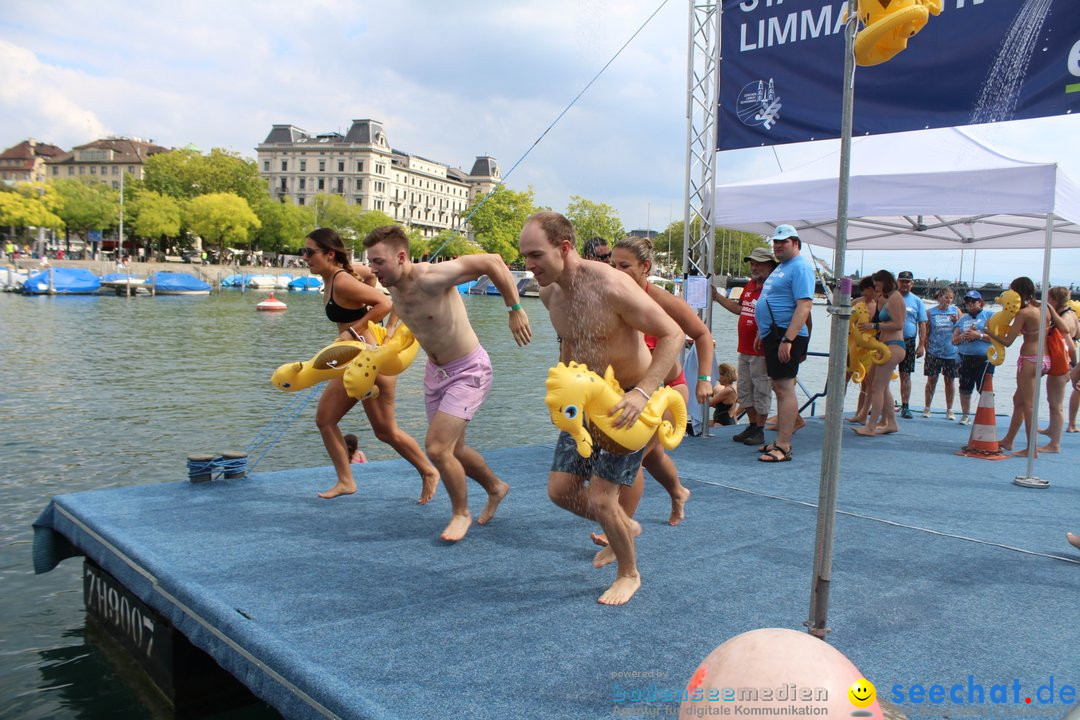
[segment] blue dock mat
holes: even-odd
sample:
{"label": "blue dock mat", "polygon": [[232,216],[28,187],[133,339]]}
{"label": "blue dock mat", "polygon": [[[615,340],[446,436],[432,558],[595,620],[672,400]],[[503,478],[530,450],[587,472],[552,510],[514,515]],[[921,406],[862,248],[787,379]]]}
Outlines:
{"label": "blue dock mat", "polygon": [[[644,586],[626,607],[609,609],[594,601],[615,577],[613,568],[591,568],[590,524],[551,505],[545,487],[552,446],[536,445],[486,452],[489,463],[513,488],[494,521],[452,547],[436,540],[450,513],[444,489],[428,507],[415,505],[420,480],[403,460],[356,465],[360,493],[328,502],[313,496],[334,482],[331,467],[261,474],[247,479],[198,485],[180,482],[56,496],[36,522],[35,559],[43,572],[68,541],[110,572],[286,717],[399,718],[611,718],[617,691],[682,688],[703,656],[727,638],[758,627],[801,628],[808,615],[823,425],[813,418],[796,436],[794,461],[777,465],[758,464],[754,450],[729,440],[738,427],[715,429],[715,437],[687,439],[674,455],[691,497],[685,523],[670,528],[666,493],[649,479],[638,517],[645,529],[637,545]],[[1080,450],[1080,438],[1066,436],[1064,455],[1040,457],[1036,474],[1053,482],[1048,490],[1021,489],[1010,482],[1026,468],[1024,459],[990,462],[954,456],[969,429],[932,419],[903,422],[900,434],[868,439],[845,434],[830,604],[830,642],[854,661],[886,701],[893,685],[1007,684],[1017,679],[1026,693],[1046,684],[1080,686],[1080,644],[1077,639],[1080,557],[1064,541],[1065,530],[1080,532],[1080,484],[1072,457]],[[474,515],[484,502],[478,486],[469,484]]]}

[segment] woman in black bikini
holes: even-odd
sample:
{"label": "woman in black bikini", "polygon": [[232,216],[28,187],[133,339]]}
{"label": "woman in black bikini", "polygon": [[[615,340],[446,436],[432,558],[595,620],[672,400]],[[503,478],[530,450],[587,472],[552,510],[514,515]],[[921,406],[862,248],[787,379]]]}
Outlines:
{"label": "woman in black bikini", "polygon": [[[338,234],[331,229],[319,228],[310,233],[300,251],[312,272],[321,276],[325,285],[325,311],[328,318],[337,324],[340,340],[360,340],[375,344],[368,330],[368,322],[378,322],[391,312],[391,299],[375,288],[375,277],[367,267],[351,265],[348,252]],[[417,469],[422,478],[422,491],[418,503],[425,504],[433,497],[439,477],[437,471],[424,454],[417,442],[397,425],[394,415],[396,376],[379,376],[376,381],[379,392],[377,397],[363,401],[363,406],[376,437],[391,446]],[[334,487],[317,495],[323,498],[331,498],[356,492],[356,486],[350,466],[350,459],[338,423],[358,401],[347,395],[342,380],[338,378],[328,382],[318,404],[316,422],[338,478]]]}

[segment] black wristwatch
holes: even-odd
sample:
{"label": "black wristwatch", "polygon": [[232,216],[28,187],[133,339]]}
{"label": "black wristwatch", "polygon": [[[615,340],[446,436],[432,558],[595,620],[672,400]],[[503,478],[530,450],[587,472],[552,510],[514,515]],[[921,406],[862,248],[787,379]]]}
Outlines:
{"label": "black wristwatch", "polygon": [[793,339],[784,336],[781,341],[782,344],[786,343],[789,344],[793,343]]}

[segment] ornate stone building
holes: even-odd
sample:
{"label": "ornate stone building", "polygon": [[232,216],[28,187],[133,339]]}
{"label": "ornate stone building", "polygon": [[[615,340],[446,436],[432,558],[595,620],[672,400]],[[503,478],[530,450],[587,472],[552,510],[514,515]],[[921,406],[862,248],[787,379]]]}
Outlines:
{"label": "ornate stone building", "polygon": [[368,119],[354,120],[346,135],[334,132],[311,135],[294,125],[274,125],[266,139],[256,148],[260,175],[266,179],[271,195],[278,198],[290,197],[299,205],[310,204],[317,194],[336,194],[366,210],[380,210],[399,222],[420,229],[426,237],[457,227],[471,203],[491,190],[501,178],[495,158],[479,155],[468,173],[418,155],[411,155],[391,147],[381,122]]}

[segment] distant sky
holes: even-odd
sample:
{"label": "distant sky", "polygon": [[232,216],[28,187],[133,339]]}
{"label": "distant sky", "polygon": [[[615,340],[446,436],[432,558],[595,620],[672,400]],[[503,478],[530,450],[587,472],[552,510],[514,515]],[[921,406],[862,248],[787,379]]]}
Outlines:
{"label": "distant sky", "polygon": [[[0,145],[9,146],[29,137],[68,148],[111,134],[143,137],[167,146],[223,147],[251,157],[274,123],[291,123],[311,132],[346,131],[354,117],[382,120],[393,147],[469,170],[475,155],[495,155],[505,173],[657,7],[661,10],[606,72],[533,150],[506,182],[513,189],[535,188],[538,203],[563,211],[571,194],[614,205],[627,229],[664,226],[681,218],[684,199],[688,3],[681,0],[589,0],[335,1],[139,2],[0,1]],[[1057,161],[1080,180],[1080,118],[1069,116],[972,128],[973,134],[1009,154]],[[777,160],[789,167],[830,152],[829,143],[723,153],[718,164],[718,182],[767,176],[778,172]],[[954,277],[960,272],[960,251],[850,254],[846,267],[910,269],[920,276]],[[1018,274],[1041,275],[1041,252],[983,251],[978,251],[974,269],[979,280],[1007,280]],[[1055,283],[1080,282],[1080,249],[1054,252],[1051,276]],[[964,277],[970,279],[972,252],[965,253]]]}

